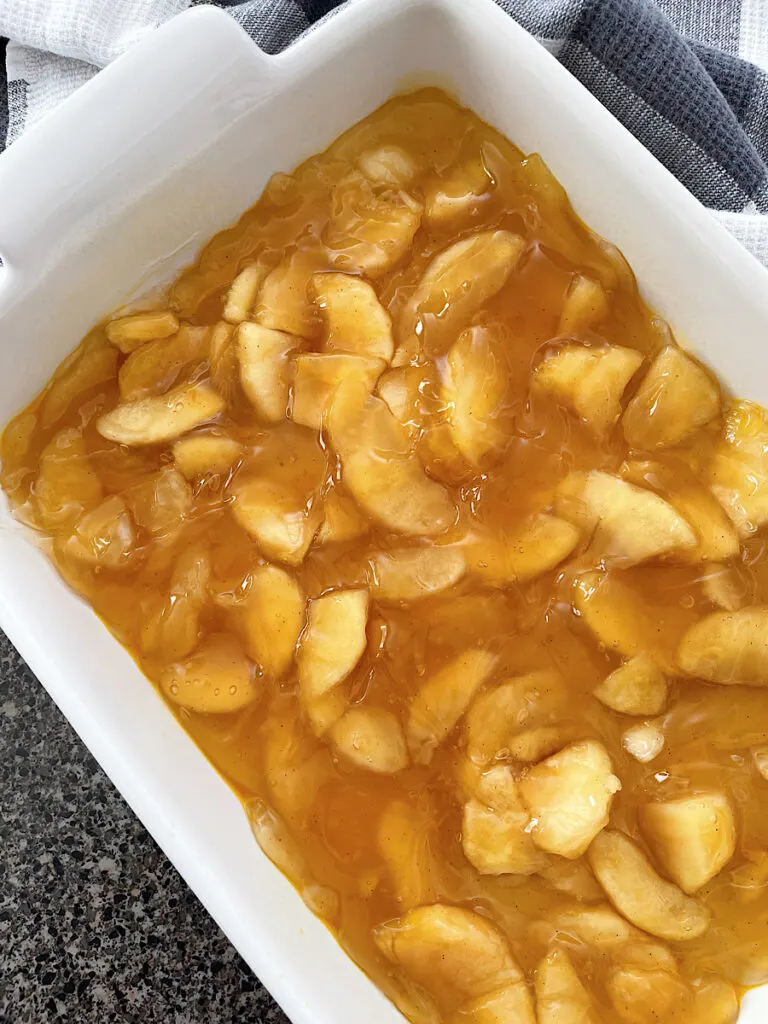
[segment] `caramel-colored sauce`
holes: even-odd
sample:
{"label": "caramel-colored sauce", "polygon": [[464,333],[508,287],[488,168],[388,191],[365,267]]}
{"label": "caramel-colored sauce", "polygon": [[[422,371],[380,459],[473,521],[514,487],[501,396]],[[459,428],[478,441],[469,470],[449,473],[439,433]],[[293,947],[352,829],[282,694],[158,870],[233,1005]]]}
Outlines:
{"label": "caramel-colored sauce", "polygon": [[[230,468],[185,480],[176,469],[170,443],[130,446],[106,440],[96,424],[122,401],[118,375],[128,362],[98,325],[3,436],[1,481],[19,518],[40,532],[62,577],[85,599],[153,682],[222,633],[243,645],[241,610],[252,571],[266,562],[261,545],[231,512],[240,481],[263,476],[302,493],[319,527],[330,492],[356,508],[326,430],[264,421],[243,392],[234,363],[215,366],[209,345],[235,275],[253,262],[271,270],[287,257],[304,262],[307,271],[358,271],[356,240],[335,236],[330,222],[345,181],[357,181],[359,156],[382,145],[401,147],[419,170],[404,190],[421,205],[433,180],[473,161],[485,170],[487,186],[460,216],[439,227],[424,219],[406,253],[371,281],[415,367],[426,368],[413,442],[430,478],[440,480],[457,511],[455,522],[433,542],[457,545],[476,529],[512,533],[532,514],[552,509],[555,490],[568,474],[583,469],[627,476],[627,462],[653,462],[631,477],[665,495],[661,480],[704,489],[723,416],[713,418],[677,445],[650,452],[630,449],[620,423],[597,433],[559,401],[530,387],[534,368],[564,341],[557,331],[566,298],[578,274],[601,285],[609,304],[600,322],[568,335],[570,341],[635,349],[645,360],[621,400],[625,408],[655,354],[674,341],[666,324],[646,307],[622,254],[584,226],[539,157],[528,156],[436,89],[393,99],[291,174],[275,174],[258,203],[234,226],[216,236],[170,289],[167,302],[188,335],[174,360],[135,371],[133,395],[156,394],[187,381],[212,382],[227,404],[200,432],[230,438],[242,446]],[[702,585],[708,564],[669,556],[630,566],[595,560],[587,536],[567,558],[531,579],[498,585],[470,571],[450,588],[417,601],[385,602],[371,589],[365,652],[341,686],[346,705],[387,709],[404,725],[420,685],[468,647],[497,656],[485,689],[536,670],[556,671],[568,691],[555,722],[566,742],[593,739],[603,743],[622,786],[611,805],[611,827],[621,829],[654,855],[637,817],[646,803],[714,789],[727,795],[736,813],[735,855],[695,896],[713,913],[710,927],[695,940],[666,943],[690,992],[716,974],[741,991],[768,979],[768,783],[756,769],[752,751],[768,743],[768,690],[689,678],[675,668],[675,652],[686,630],[715,610]],[[253,667],[254,698],[239,710],[214,714],[177,705],[168,687],[160,688],[179,721],[259,822],[277,814],[300,851],[296,857],[271,853],[356,962],[416,1023],[463,1020],[461,999],[422,989],[378,949],[372,931],[420,902],[459,904],[498,924],[529,981],[553,943],[569,953],[603,1022],[619,1020],[608,983],[620,954],[550,925],[557,913],[607,904],[598,891],[569,897],[540,874],[480,874],[462,848],[462,808],[467,799],[467,734],[463,717],[424,765],[414,761],[392,775],[358,768],[312,727],[303,706],[294,663],[276,679]],[[438,390],[456,334],[434,313],[423,318],[415,351],[407,334],[409,300],[433,257],[458,239],[493,228],[522,236],[526,249],[506,281],[470,318],[472,326],[489,327],[504,357],[505,399],[495,415],[505,440],[475,467],[428,443],[448,421]],[[594,698],[593,689],[624,660],[595,637],[573,606],[574,579],[597,568],[604,582],[619,581],[646,615],[670,688],[664,712],[643,718],[619,713]],[[360,534],[347,542],[313,543],[299,565],[285,567],[311,600],[339,588],[371,588],[371,556],[415,543],[358,509],[365,521]],[[78,558],[70,542],[80,517],[110,496],[121,496],[133,530],[130,548],[115,566]],[[744,539],[730,564],[750,605],[768,603],[768,561],[760,534]],[[198,554],[208,567],[191,640],[170,616],[184,584],[171,580],[183,555],[193,563]],[[318,308],[300,294],[288,312],[305,351],[321,351],[324,327]],[[626,729],[652,719],[663,732],[663,749],[652,761],[640,763],[622,745]],[[411,837],[388,836],[403,864],[399,873],[382,851],[382,818],[402,801],[413,827]],[[640,1001],[626,1020],[658,1024],[658,1017]],[[681,1001],[664,1019],[693,1021]],[[52,483],[41,486],[41,465],[56,465]],[[726,1024],[713,1005],[712,1016],[694,1017],[703,1024]],[[501,753],[496,762],[527,770]]]}

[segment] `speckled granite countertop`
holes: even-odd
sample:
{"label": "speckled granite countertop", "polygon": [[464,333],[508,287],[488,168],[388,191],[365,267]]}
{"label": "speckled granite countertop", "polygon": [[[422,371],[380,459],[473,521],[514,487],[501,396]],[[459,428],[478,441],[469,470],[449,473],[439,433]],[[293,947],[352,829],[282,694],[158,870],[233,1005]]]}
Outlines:
{"label": "speckled granite countertop", "polygon": [[0,633],[0,1023],[13,1024],[288,1024],[286,1019],[131,812],[7,640]]}

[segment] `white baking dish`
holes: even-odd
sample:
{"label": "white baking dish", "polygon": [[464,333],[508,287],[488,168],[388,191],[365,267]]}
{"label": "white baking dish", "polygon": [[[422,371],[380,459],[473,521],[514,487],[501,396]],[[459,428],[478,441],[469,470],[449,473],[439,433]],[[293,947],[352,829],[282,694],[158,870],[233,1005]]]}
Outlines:
{"label": "white baking dish", "polygon": [[[647,299],[737,393],[768,403],[768,275],[645,150],[540,46],[489,0],[359,0],[277,58],[263,55],[225,13],[202,7],[176,18],[102,73],[0,157],[0,250],[6,264],[0,286],[0,425],[29,400],[88,328],[111,310],[175,275],[211,234],[227,225],[256,200],[272,171],[291,168],[398,90],[427,83],[446,87],[525,149],[542,153],[587,223],[619,245],[632,263]],[[403,1019],[347,958],[255,844],[239,803],[180,728],[131,660],[86,606],[65,588],[48,562],[2,506],[0,510],[0,624],[136,813],[295,1024],[382,1024]],[[768,988],[749,995],[741,1022],[759,1024],[768,1015]]]}

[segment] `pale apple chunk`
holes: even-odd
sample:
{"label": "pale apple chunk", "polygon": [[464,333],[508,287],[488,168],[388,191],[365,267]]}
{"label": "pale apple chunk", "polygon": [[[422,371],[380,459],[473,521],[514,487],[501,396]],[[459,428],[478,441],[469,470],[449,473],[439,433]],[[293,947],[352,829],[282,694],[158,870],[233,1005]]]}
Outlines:
{"label": "pale apple chunk", "polygon": [[365,388],[354,382],[347,382],[337,390],[327,416],[327,426],[331,444],[341,461],[342,481],[362,508],[385,526],[404,534],[431,536],[444,531],[455,520],[455,507],[446,490],[439,484],[427,477],[421,464],[412,451],[408,433],[392,414],[384,402],[368,394]]}
{"label": "pale apple chunk", "polygon": [[768,522],[768,412],[757,404],[747,401],[736,401],[726,415],[722,436],[712,460],[710,472],[710,484],[712,492],[721,504],[742,538],[748,537]]}
{"label": "pale apple chunk", "polygon": [[466,723],[468,756],[477,764],[487,764],[498,756],[499,752],[508,750],[513,739],[530,726],[550,717],[566,706],[567,690],[561,677],[554,671],[539,671],[515,678],[480,694],[472,704],[467,713]]}
{"label": "pale apple chunk", "polygon": [[714,612],[689,628],[681,640],[677,654],[677,664],[686,674],[719,684],[741,684],[751,686],[768,686],[768,606],[753,606],[733,612]]}
{"label": "pale apple chunk", "polygon": [[131,402],[154,395],[163,394],[176,384],[183,375],[189,375],[197,367],[202,369],[209,357],[212,332],[209,327],[182,325],[174,335],[168,338],[148,342],[132,352],[120,367],[118,378],[120,395],[123,402]]}
{"label": "pale apple chunk", "polygon": [[353,173],[340,182],[333,191],[331,215],[325,239],[339,269],[359,271],[372,278],[379,277],[393,267],[405,256],[421,223],[423,206],[408,193],[394,189],[376,190],[363,174]]}
{"label": "pale apple chunk", "polygon": [[313,732],[318,737],[323,738],[337,724],[347,709],[348,699],[343,687],[338,686],[318,696],[302,694],[302,705]]}
{"label": "pale apple chunk", "polygon": [[596,434],[604,434],[617,422],[622,411],[621,398],[630,380],[641,364],[643,357],[636,350],[615,346],[594,349],[570,343],[560,348],[537,366],[534,372],[533,385],[535,391],[551,395],[573,410]]}
{"label": "pale apple chunk", "polygon": [[418,425],[420,418],[419,403],[421,387],[425,380],[425,373],[422,367],[403,366],[389,369],[380,377],[377,387],[377,394],[385,402],[396,419],[410,430],[414,430]]}
{"label": "pale apple chunk", "polygon": [[260,325],[268,329],[300,337],[310,336],[316,328],[316,312],[308,294],[309,285],[313,274],[327,267],[327,259],[321,252],[297,249],[290,256],[286,256],[264,279],[258,292],[252,314]]}
{"label": "pale apple chunk", "polygon": [[307,626],[300,639],[298,656],[299,681],[303,700],[310,700],[322,697],[345,679],[357,665],[365,650],[369,599],[366,590],[342,590],[329,593],[310,601]]}
{"label": "pale apple chunk", "polygon": [[137,313],[121,317],[108,323],[105,328],[107,339],[123,353],[128,354],[148,341],[168,338],[179,330],[179,321],[172,311],[167,310]]}
{"label": "pale apple chunk", "polygon": [[471,702],[475,694],[492,673],[497,656],[477,648],[470,648],[457,656],[423,683],[412,702],[407,724],[406,733],[409,749],[414,762],[421,764],[428,764],[435,750],[451,732]]}
{"label": "pale apple chunk", "polygon": [[668,688],[666,680],[653,659],[646,654],[637,654],[607,676],[593,691],[595,697],[608,707],[618,712],[633,715],[655,715],[662,712],[666,704]]}
{"label": "pale apple chunk", "polygon": [[337,752],[359,768],[379,774],[396,774],[408,766],[408,754],[404,735],[399,719],[392,713],[379,707],[352,707],[330,728],[329,735]]}
{"label": "pale apple chunk", "polygon": [[588,855],[590,864],[612,904],[632,923],[651,934],[670,941],[682,941],[697,938],[708,928],[710,919],[709,911],[697,900],[687,895],[677,886],[661,878],[653,868],[645,854],[624,833],[605,829],[591,844]]}
{"label": "pale apple chunk", "polygon": [[648,763],[653,760],[662,752],[665,742],[665,737],[659,726],[653,723],[644,723],[629,728],[623,733],[621,742],[624,750],[638,761],[642,763]]}
{"label": "pale apple chunk", "polygon": [[555,950],[542,960],[537,969],[535,979],[536,1007],[538,1024],[598,1024],[593,1000],[582,983],[569,957],[562,950]]}
{"label": "pale apple chunk", "polygon": [[459,452],[474,466],[479,466],[495,451],[502,447],[507,435],[500,422],[508,387],[508,374],[504,348],[497,336],[487,328],[473,327],[463,332],[448,352],[442,387],[442,399],[447,408],[452,437]]}
{"label": "pale apple chunk", "polygon": [[455,585],[463,576],[465,568],[464,557],[460,549],[446,546],[395,549],[390,551],[376,553],[370,560],[373,593],[380,600],[392,602],[406,602],[419,600],[441,592]]}
{"label": "pale apple chunk", "polygon": [[465,804],[463,814],[462,843],[465,856],[480,873],[489,875],[508,874],[530,875],[541,869],[547,862],[547,855],[538,849],[527,831],[529,816],[518,793],[517,784],[509,768],[497,765],[480,779],[477,796]]}
{"label": "pale apple chunk", "polygon": [[112,495],[95,508],[85,513],[76,523],[73,534],[66,542],[63,549],[66,554],[88,564],[108,569],[118,569],[127,564],[133,551],[135,540],[134,525],[129,511],[122,496]]}
{"label": "pale apple chunk", "polygon": [[352,499],[341,494],[336,489],[332,489],[324,498],[323,507],[324,520],[317,534],[317,544],[340,543],[352,540],[365,534],[368,530],[368,523]]}
{"label": "pale apple chunk", "polygon": [[326,411],[337,388],[344,381],[352,380],[359,381],[369,394],[373,392],[377,380],[385,365],[382,360],[347,354],[327,354],[307,353],[296,356],[291,409],[291,416],[295,423],[317,430],[322,428]]}
{"label": "pale apple chunk", "polygon": [[268,272],[265,266],[257,263],[253,263],[245,267],[235,278],[230,287],[225,300],[223,314],[223,319],[232,324],[239,324],[247,320],[253,307],[259,289]]}
{"label": "pale apple chunk", "polygon": [[415,158],[401,147],[391,144],[383,144],[374,149],[366,150],[358,157],[357,164],[362,173],[375,185],[403,188],[411,184],[421,172],[421,167]]}
{"label": "pale apple chunk", "polygon": [[537,1024],[532,996],[526,981],[520,981],[504,987],[488,995],[484,995],[465,1004],[451,1020],[451,1024]]}
{"label": "pale apple chunk", "polygon": [[235,519],[258,543],[265,556],[295,566],[302,562],[317,530],[317,519],[298,498],[271,481],[255,478],[240,484],[233,490],[231,508]]}
{"label": "pale apple chunk", "polygon": [[748,601],[748,588],[733,567],[717,563],[712,563],[700,581],[703,593],[708,601],[718,607],[727,611],[734,612],[742,608]]}
{"label": "pale apple chunk", "polygon": [[186,384],[160,396],[152,396],[132,402],[119,405],[98,419],[97,428],[100,434],[109,440],[130,446],[140,446],[171,441],[219,415],[223,411],[224,401],[219,394],[205,384]]}
{"label": "pale apple chunk", "polygon": [[468,571],[499,587],[515,583],[527,582],[553,569],[570,555],[579,542],[580,536],[579,530],[571,523],[564,519],[544,513],[539,513],[526,520],[522,525],[506,534],[478,533],[470,534],[465,546]]}
{"label": "pale apple chunk", "polygon": [[719,791],[662,802],[649,803],[640,808],[640,824],[663,868],[682,890],[690,895],[696,892],[719,873],[735,853],[736,827],[732,806],[727,796]]}
{"label": "pale apple chunk", "polygon": [[425,219],[430,226],[444,231],[470,218],[479,210],[479,201],[493,189],[494,183],[484,166],[480,157],[451,167],[440,177],[435,178],[425,184]]}
{"label": "pale apple chunk", "polygon": [[240,371],[240,382],[244,392],[258,413],[269,423],[277,423],[285,418],[288,406],[291,378],[290,356],[301,343],[301,339],[284,332],[267,328],[258,323],[242,322],[237,331],[237,353]]}
{"label": "pale apple chunk", "polygon": [[304,626],[306,599],[300,584],[290,575],[282,569],[271,565],[263,565],[250,572],[249,585],[245,600],[238,605],[237,612],[246,652],[261,666],[265,674],[274,679],[282,679],[289,670],[293,661],[299,636]]}
{"label": "pale apple chunk", "polygon": [[391,321],[389,315],[380,302],[372,286],[360,277],[341,273],[318,273],[313,276],[310,283],[310,289],[325,325],[326,334],[323,340],[323,351],[330,353],[343,353],[390,362],[394,352]]}
{"label": "pale apple chunk", "polygon": [[475,998],[523,980],[521,971],[513,957],[505,937],[499,929],[484,917],[463,908],[441,904],[434,904],[413,909],[400,918],[374,929],[374,940],[383,954],[430,992],[446,999]]}
{"label": "pale apple chunk", "polygon": [[595,837],[607,824],[613,796],[621,789],[621,782],[612,772],[611,760],[602,744],[596,741],[589,740],[571,744],[529,770],[519,782],[520,793],[532,819],[531,834],[535,843],[543,850],[571,859],[580,857]]}
{"label": "pale apple chunk", "polygon": [[212,636],[184,662],[173,664],[163,670],[159,680],[162,691],[173,702],[196,712],[222,714],[238,711],[255,700],[259,695],[255,667],[244,654],[239,644],[231,635],[221,634]]}
{"label": "pale apple chunk", "polygon": [[[587,907],[572,905],[556,911],[548,921],[543,922],[550,934],[541,929],[542,936],[547,935],[548,942],[561,933],[568,940],[576,939],[600,952],[623,949],[635,934],[640,934],[620,915],[605,902],[598,905]],[[601,900],[605,895],[598,885]]]}
{"label": "pale apple chunk", "polygon": [[459,329],[490,299],[502,288],[518,261],[525,246],[524,238],[507,231],[499,230],[479,233],[457,242],[436,255],[425,272],[404,310],[401,333],[406,342],[415,334],[418,322],[427,316],[439,319],[440,331],[448,334]]}
{"label": "pale apple chunk", "polygon": [[386,806],[380,820],[377,832],[378,849],[388,868],[397,900],[407,909],[434,901],[438,885],[438,863],[430,848],[431,823],[427,814],[409,803],[395,799]]}
{"label": "pale apple chunk", "polygon": [[623,418],[624,435],[631,447],[647,450],[660,449],[679,444],[719,414],[721,404],[718,386],[706,371],[676,346],[671,345],[664,348],[654,359],[637,392],[628,405]]}
{"label": "pale apple chunk", "polygon": [[236,441],[224,435],[212,434],[195,434],[176,441],[173,445],[174,464],[184,477],[189,480],[199,479],[210,474],[226,474],[242,453],[242,446]]}
{"label": "pale apple chunk", "polygon": [[683,517],[667,502],[651,491],[638,487],[610,474],[595,470],[571,473],[557,488],[556,513],[576,525],[590,540],[590,549],[601,556],[629,565],[696,546],[696,535]]}
{"label": "pale apple chunk", "polygon": [[576,275],[573,280],[566,295],[557,330],[558,335],[574,334],[593,327],[605,319],[609,310],[608,298],[601,284],[597,281],[583,275]]}

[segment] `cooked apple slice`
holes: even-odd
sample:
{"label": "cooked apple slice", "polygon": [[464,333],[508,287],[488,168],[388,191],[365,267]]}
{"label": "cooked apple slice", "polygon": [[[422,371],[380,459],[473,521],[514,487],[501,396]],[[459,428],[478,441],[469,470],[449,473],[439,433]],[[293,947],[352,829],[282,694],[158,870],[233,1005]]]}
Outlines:
{"label": "cooked apple slice", "polygon": [[228,404],[232,403],[240,389],[240,372],[234,326],[222,320],[213,327],[210,338],[209,353],[210,380],[215,390],[219,392]]}
{"label": "cooked apple slice", "polygon": [[491,298],[502,288],[518,261],[525,246],[524,238],[507,231],[499,230],[479,233],[455,243],[435,256],[405,307],[402,316],[401,333],[406,345],[413,335],[418,335],[416,325],[426,317],[436,322],[443,337],[455,333]]}
{"label": "cooked apple slice", "polygon": [[256,682],[254,665],[247,659],[235,638],[227,634],[220,634],[209,637],[204,644],[185,661],[170,665],[162,671],[159,681],[163,693],[173,702],[196,712],[221,714],[235,712],[254,701],[260,692]]}
{"label": "cooked apple slice", "polygon": [[705,370],[675,345],[664,347],[654,359],[637,392],[628,405],[622,421],[625,436],[631,447],[648,450],[665,448],[679,444],[719,414],[721,405],[719,390],[715,382]]}
{"label": "cooked apple slice", "polygon": [[463,1005],[461,1009],[451,1020],[451,1024],[515,1024],[536,1024],[536,1017],[531,992],[525,980],[502,987],[489,995],[482,996]]}
{"label": "cooked apple slice", "polygon": [[326,411],[337,388],[344,381],[359,381],[369,394],[373,392],[377,380],[385,365],[382,360],[347,354],[326,354],[309,353],[296,356],[291,417],[298,424],[318,430],[322,428]]}
{"label": "cooked apple slice", "polygon": [[739,538],[734,528],[727,518],[723,510],[709,493],[691,488],[679,487],[666,498],[696,532],[698,543],[696,548],[680,552],[676,557],[692,562],[725,560],[738,556],[740,548]]}
{"label": "cooked apple slice", "polygon": [[677,655],[678,666],[689,675],[696,676],[713,683],[768,686],[768,607],[755,606],[732,612],[715,612],[689,628],[681,640]]}
{"label": "cooked apple slice", "polygon": [[75,523],[87,509],[97,506],[103,498],[103,487],[88,455],[88,450],[80,429],[67,429],[56,434],[40,454],[39,470],[32,491],[40,523],[47,529],[52,530]]}
{"label": "cooked apple slice", "polygon": [[212,474],[226,474],[242,453],[242,446],[236,441],[222,434],[197,434],[177,440],[173,446],[174,464],[186,479],[193,480]]}
{"label": "cooked apple slice", "polygon": [[173,466],[167,466],[126,491],[125,495],[136,523],[157,537],[168,537],[180,528],[192,509],[194,502],[192,489],[183,476]]}
{"label": "cooked apple slice", "polygon": [[398,421],[412,431],[418,426],[421,418],[419,406],[421,388],[426,378],[423,367],[403,366],[386,370],[379,379],[377,387],[377,394],[387,405],[392,413]]}
{"label": "cooked apple slice", "polygon": [[521,971],[512,955],[505,937],[497,927],[484,917],[463,908],[438,903],[413,909],[400,918],[374,929],[374,940],[382,953],[420,984],[439,998],[453,1000],[477,997],[523,980]]}
{"label": "cooked apple slice", "polygon": [[310,601],[307,627],[300,640],[298,656],[299,680],[303,699],[313,699],[321,697],[345,679],[355,667],[362,656],[366,646],[366,629],[369,603],[367,590],[337,590]]}
{"label": "cooked apple slice", "polygon": [[471,702],[475,694],[492,673],[497,656],[477,648],[470,648],[457,656],[423,683],[412,702],[408,719],[406,733],[409,749],[414,762],[421,764],[428,764],[436,748],[449,735]]}
{"label": "cooked apple slice", "polygon": [[676,551],[697,546],[696,536],[688,523],[671,505],[651,491],[635,486],[615,476],[599,471],[573,472],[558,486],[556,498],[556,513],[581,529],[590,539],[590,547],[598,555],[630,565]]}
{"label": "cooked apple slice", "polygon": [[323,509],[324,519],[317,535],[317,543],[321,544],[350,541],[365,534],[369,528],[369,524],[353,500],[347,497],[334,488],[327,493],[324,499]]}
{"label": "cooked apple slice", "polygon": [[549,721],[550,716],[562,710],[567,702],[567,690],[561,676],[553,671],[539,671],[515,678],[480,694],[469,709],[466,720],[467,740],[467,753],[476,764],[486,764],[495,759],[501,750],[508,750],[512,739],[529,726]]}
{"label": "cooked apple slice", "polygon": [[240,381],[244,392],[261,417],[270,424],[284,420],[287,412],[291,379],[290,355],[301,345],[301,339],[287,333],[267,328],[258,323],[242,322],[237,331],[237,352],[240,370]]}
{"label": "cooked apple slice", "polygon": [[304,624],[306,605],[306,599],[300,584],[284,570],[272,565],[263,565],[250,572],[249,586],[246,599],[238,606],[238,616],[246,652],[261,666],[265,674],[274,679],[282,679],[289,670],[294,658],[297,643]]}
{"label": "cooked apple slice", "polygon": [[517,784],[511,770],[504,766],[497,766],[486,772],[479,782],[477,796],[465,804],[463,813],[462,844],[465,856],[480,873],[492,875],[507,874],[531,875],[542,868],[547,861],[547,855],[537,848],[527,829],[530,819],[518,792]]}
{"label": "cooked apple slice", "polygon": [[407,252],[420,225],[422,212],[422,205],[405,191],[375,189],[369,180],[361,174],[353,173],[338,183],[333,192],[331,216],[325,238],[330,250],[337,253],[335,264],[342,270],[357,270],[372,278],[380,276],[398,263]]}
{"label": "cooked apple slice", "polygon": [[727,611],[735,612],[748,603],[748,587],[733,567],[717,563],[712,563],[700,581],[703,593],[707,600],[716,606]]}
{"label": "cooked apple slice", "polygon": [[[614,951],[626,946],[636,932],[630,924],[606,903],[602,903],[596,906],[585,907],[577,905],[572,905],[556,911],[546,923],[551,933],[547,939],[556,938],[559,932],[569,940],[576,939],[600,952]],[[604,898],[604,893],[600,888],[600,899]]]}
{"label": "cooked apple slice", "polygon": [[558,335],[575,334],[595,326],[605,319],[609,311],[608,298],[601,284],[596,280],[580,274],[574,277],[566,295],[557,330]]}
{"label": "cooked apple slice", "polygon": [[464,547],[468,570],[498,587],[516,583],[527,582],[554,568],[568,557],[579,542],[580,535],[578,530],[571,522],[542,512],[528,518],[522,525],[506,534],[481,533],[477,531],[470,535]]}
{"label": "cooked apple slice", "polygon": [[403,188],[411,184],[421,172],[419,162],[409,153],[401,147],[393,144],[383,144],[375,148],[365,151],[357,158],[357,165],[364,175],[375,185]]}
{"label": "cooked apple slice", "polygon": [[349,709],[331,729],[329,735],[337,751],[358,767],[379,774],[396,774],[408,766],[408,754],[401,724],[394,714],[381,708],[358,706]]}
{"label": "cooked apple slice", "polygon": [[384,402],[368,394],[365,387],[351,381],[338,388],[327,415],[327,426],[331,444],[340,458],[343,482],[355,499],[368,514],[391,529],[407,534],[431,536],[444,531],[455,519],[455,508],[445,488],[427,477],[418,459],[412,452],[408,433],[392,414]]}
{"label": "cooked apple slice", "polygon": [[739,1014],[739,998],[733,986],[721,978],[709,976],[693,991],[693,1005],[689,1016],[684,1024],[736,1024]]}
{"label": "cooked apple slice", "polygon": [[[609,975],[606,985],[611,1002],[619,1019],[627,1024],[645,1024],[652,1021],[681,1021],[690,1022],[691,994],[683,979],[675,973],[664,970],[642,968],[621,964],[614,968]],[[677,1010],[683,1014],[682,1018],[677,1016]]]}
{"label": "cooked apple slice", "polygon": [[173,566],[168,592],[160,597],[151,614],[146,617],[142,625],[140,642],[143,653],[161,657],[167,661],[177,661],[184,658],[194,650],[200,638],[200,614],[207,600],[210,574],[210,559],[207,549],[197,544],[184,548]]}
{"label": "cooked apple slice", "polygon": [[164,393],[179,381],[182,375],[191,376],[195,367],[203,368],[205,362],[209,357],[209,347],[212,333],[210,327],[182,325],[174,335],[166,339],[148,342],[131,353],[119,369],[118,380],[121,399],[126,402]]}
{"label": "cooked apple slice", "polygon": [[265,556],[292,565],[297,565],[302,562],[316,532],[318,523],[314,509],[307,510],[305,503],[274,482],[256,478],[238,484],[233,491],[231,508],[235,519],[258,543]]}
{"label": "cooked apple slice", "polygon": [[594,838],[607,824],[613,796],[621,789],[621,782],[612,772],[611,760],[604,746],[596,741],[589,740],[572,744],[527,771],[519,783],[520,793],[532,819],[531,836],[542,850],[575,860],[584,853]]}
{"label": "cooked apple slice", "polygon": [[433,902],[438,888],[439,864],[430,848],[430,838],[433,826],[427,814],[411,802],[395,800],[386,805],[380,820],[377,833],[379,850],[389,870],[397,899],[407,909]]}
{"label": "cooked apple slice", "polygon": [[643,852],[623,833],[613,830],[605,830],[593,840],[588,856],[590,864],[612,904],[632,923],[651,934],[670,941],[682,941],[697,938],[708,928],[710,917],[709,912],[701,903],[658,875]]}
{"label": "cooked apple slice", "polygon": [[736,401],[726,415],[722,436],[711,463],[710,476],[711,489],[733,523],[742,539],[748,537],[768,522],[768,412],[756,403],[745,401]]}
{"label": "cooked apple slice", "polygon": [[533,387],[538,393],[549,394],[570,408],[598,435],[606,433],[618,420],[622,411],[621,398],[630,380],[643,361],[642,354],[635,350],[616,346],[590,348],[575,344],[566,344],[544,359],[534,370]]}
{"label": "cooked apple slice", "polygon": [[109,440],[130,446],[157,444],[173,440],[219,415],[224,407],[224,400],[206,384],[187,384],[174,389],[164,395],[154,396],[119,405],[99,418],[96,425],[100,434]]}
{"label": "cooked apple slice", "polygon": [[323,350],[329,353],[343,353],[390,362],[394,352],[391,321],[389,315],[380,302],[372,286],[362,278],[342,273],[318,273],[311,278],[310,289],[325,325],[326,333],[323,342]]}
{"label": "cooked apple slice", "polygon": [[661,713],[665,707],[668,689],[666,680],[653,659],[646,654],[637,654],[607,676],[593,691],[595,697],[611,709],[622,713],[634,715],[655,715]]}
{"label": "cooked apple slice", "polygon": [[665,737],[659,726],[653,723],[643,723],[627,729],[622,736],[622,746],[627,753],[641,763],[648,763],[653,760],[662,752],[665,742]]}
{"label": "cooked apple slice", "polygon": [[373,592],[379,600],[398,602],[415,601],[441,592],[455,585],[463,575],[465,567],[464,557],[460,549],[446,546],[395,549],[387,552],[378,552],[370,559]]}
{"label": "cooked apple slice", "polygon": [[554,950],[538,964],[535,979],[536,1007],[538,1024],[599,1024],[593,1000],[584,986],[567,954],[560,950]]}
{"label": "cooked apple slice", "polygon": [[450,167],[444,174],[425,183],[425,218],[430,227],[440,230],[446,230],[470,219],[479,212],[481,201],[494,188],[494,182],[485,167],[481,158],[476,158]]}
{"label": "cooked apple slice", "polygon": [[463,332],[448,353],[443,381],[442,398],[447,408],[453,441],[460,452],[472,465],[478,466],[503,445],[507,435],[500,421],[508,388],[508,368],[504,346],[491,329],[483,327],[473,327]]}
{"label": "cooked apple slice", "polygon": [[257,799],[248,803],[248,816],[254,836],[263,853],[295,884],[302,884],[311,880],[311,871],[298,843],[283,820],[276,812],[261,800]]}
{"label": "cooked apple slice", "polygon": [[46,390],[38,414],[41,425],[46,429],[52,427],[64,414],[76,398],[82,400],[86,392],[106,384],[114,379],[117,372],[118,352],[113,346],[106,343],[100,338],[91,336],[58,368]]}
{"label": "cooked apple slice", "polygon": [[247,320],[253,308],[257,293],[268,272],[268,267],[257,263],[248,265],[240,271],[231,284],[224,303],[223,319],[232,324],[239,324]]}
{"label": "cooked apple slice", "polygon": [[123,498],[117,495],[112,495],[95,508],[87,512],[77,521],[73,533],[63,546],[66,554],[90,565],[108,569],[118,569],[129,563],[135,542],[135,533],[132,518]]}
{"label": "cooked apple slice", "polygon": [[302,704],[312,730],[317,737],[324,737],[339,721],[347,709],[347,695],[343,687],[338,686],[318,696],[314,696],[302,694]]}
{"label": "cooked apple slice", "polygon": [[180,326],[177,318],[171,310],[158,310],[138,313],[120,317],[108,323],[105,328],[107,339],[123,353],[128,354],[147,342],[167,338],[176,333]]}
{"label": "cooked apple slice", "polygon": [[313,274],[327,267],[327,257],[319,250],[296,249],[291,255],[285,257],[265,278],[258,292],[252,315],[265,328],[300,337],[310,337],[316,331],[316,312],[308,294],[309,283]]}
{"label": "cooked apple slice", "polygon": [[641,826],[662,866],[683,891],[691,895],[717,875],[734,854],[736,842],[736,826],[732,806],[727,796],[720,792],[712,792],[661,802],[652,802],[641,807],[639,818]]}
{"label": "cooked apple slice", "polygon": [[524,730],[510,738],[508,746],[509,757],[513,760],[523,762],[537,762],[561,749],[573,736],[574,730],[572,726],[567,727],[553,726],[543,726]]}

